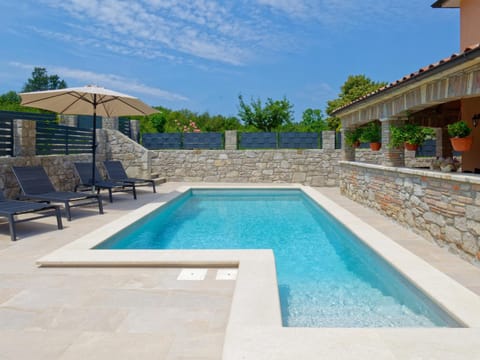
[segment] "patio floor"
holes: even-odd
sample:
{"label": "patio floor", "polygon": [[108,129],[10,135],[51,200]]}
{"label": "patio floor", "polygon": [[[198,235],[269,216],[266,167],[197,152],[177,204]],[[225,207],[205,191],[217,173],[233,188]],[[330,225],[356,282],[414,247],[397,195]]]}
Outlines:
{"label": "patio floor", "polygon": [[[168,183],[158,187],[158,194],[140,190],[137,202],[133,201],[130,194],[115,194],[113,204],[105,202],[105,215],[97,215],[95,209],[74,208],[72,212],[73,222],[64,221],[65,230],[55,231],[54,218],[18,224],[19,241],[11,243],[6,222],[0,225],[0,359],[220,359],[235,282],[228,280],[214,280],[218,269],[209,269],[205,281],[177,281],[181,268],[39,268],[34,264],[37,259],[132,210],[154,199],[167,196],[176,184]],[[319,188],[318,190],[445,273],[476,293],[480,295],[480,269],[473,266],[383,217],[341,196],[337,188]],[[402,359],[409,352],[401,347],[394,358]]]}
{"label": "patio floor", "polygon": [[64,220],[65,230],[57,231],[52,218],[18,224],[18,242],[10,242],[7,223],[0,224],[0,359],[117,359],[220,359],[222,352],[224,333],[227,322],[235,281],[215,279],[218,269],[210,269],[203,281],[176,280],[182,269],[148,268],[38,268],[35,264],[36,260],[84,234],[111,221],[127,212],[144,204],[168,191],[168,186],[159,186],[158,194],[139,190],[138,201],[133,201],[130,194],[114,194],[114,203],[105,202],[105,215],[98,215],[95,208],[76,208],[72,210],[72,222]]}

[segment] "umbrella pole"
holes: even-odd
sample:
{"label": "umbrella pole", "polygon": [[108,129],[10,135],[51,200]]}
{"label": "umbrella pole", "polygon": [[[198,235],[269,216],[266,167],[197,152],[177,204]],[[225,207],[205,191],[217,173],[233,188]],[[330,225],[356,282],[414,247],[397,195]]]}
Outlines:
{"label": "umbrella pole", "polygon": [[94,194],[95,190],[95,178],[96,156],[96,108],[97,104],[96,95],[95,93],[93,96],[93,120],[92,141],[92,175],[91,180],[92,178],[92,191]]}

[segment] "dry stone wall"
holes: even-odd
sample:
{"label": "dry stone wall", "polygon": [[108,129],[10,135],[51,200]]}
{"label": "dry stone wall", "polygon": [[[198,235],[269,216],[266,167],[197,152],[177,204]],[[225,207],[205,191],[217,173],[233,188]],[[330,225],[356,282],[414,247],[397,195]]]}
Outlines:
{"label": "dry stone wall", "polygon": [[442,246],[447,246],[451,251],[472,262],[480,265],[480,178],[471,175],[451,174],[446,174],[439,172],[401,168],[393,168],[374,165],[349,162],[341,162],[340,190],[342,194],[379,212],[394,219]]}
{"label": "dry stone wall", "polygon": [[121,160],[130,176],[149,177],[153,174],[157,174],[169,181],[185,182],[189,181],[208,182],[254,182],[269,183],[274,182],[297,183],[315,186],[338,186],[339,167],[338,162],[341,158],[341,150],[329,149],[294,150],[287,149],[277,150],[148,150],[117,131],[109,130],[102,130],[106,147],[105,151],[108,159]]}
{"label": "dry stone wall", "polygon": [[19,193],[20,189],[11,169],[12,166],[36,166],[40,165],[44,167],[50,179],[57,190],[62,191],[72,191],[78,181],[74,169],[73,162],[91,162],[91,155],[87,154],[83,155],[69,155],[61,156],[57,155],[24,157],[0,157],[0,187],[4,192],[5,196],[9,198],[15,198]]}
{"label": "dry stone wall", "polygon": [[315,186],[338,186],[339,169],[338,164],[341,154],[340,150],[173,150],[167,151],[151,151],[151,164],[153,172],[161,174],[169,181],[235,182],[257,182],[261,183],[274,182],[297,183]]}

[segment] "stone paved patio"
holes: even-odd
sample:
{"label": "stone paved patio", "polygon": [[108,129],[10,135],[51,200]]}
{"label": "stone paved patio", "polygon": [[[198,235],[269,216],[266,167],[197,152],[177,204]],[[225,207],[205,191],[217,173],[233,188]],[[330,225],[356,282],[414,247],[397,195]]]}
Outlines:
{"label": "stone paved patio", "polygon": [[15,243],[9,240],[7,223],[0,224],[0,359],[220,359],[225,331],[235,281],[215,280],[217,269],[210,269],[204,281],[177,281],[181,269],[143,268],[39,268],[34,264],[38,258],[158,196],[142,190],[137,201],[131,201],[131,195],[115,194],[113,205],[105,201],[105,215],[97,215],[95,209],[72,209],[73,222],[64,221],[65,229],[59,232],[49,218],[18,225],[19,240]]}
{"label": "stone paved patio", "polygon": [[[73,209],[73,222],[64,221],[65,229],[61,231],[55,230],[53,218],[19,224],[18,229],[19,241],[10,242],[7,223],[0,223],[0,359],[220,359],[235,282],[215,280],[217,269],[209,269],[205,281],[177,281],[181,268],[39,268],[34,264],[37,259],[132,210],[158,197],[167,197],[174,184],[167,183],[159,187],[159,194],[140,192],[138,200],[134,202],[129,194],[116,194],[112,205],[105,201],[105,215],[97,215],[95,209]],[[317,188],[321,193],[329,197],[465,286],[480,295],[480,270],[379,215],[339,195],[338,188]],[[392,359],[425,358],[425,346],[418,349],[409,345],[408,333],[405,329],[405,338],[397,339],[390,344]],[[435,351],[436,358],[466,359],[479,352],[469,348],[458,354],[457,337],[449,337],[450,345],[442,351]],[[328,352],[330,358],[355,358],[355,354],[346,354],[344,346],[336,347],[329,343]],[[475,334],[459,329],[466,337]]]}

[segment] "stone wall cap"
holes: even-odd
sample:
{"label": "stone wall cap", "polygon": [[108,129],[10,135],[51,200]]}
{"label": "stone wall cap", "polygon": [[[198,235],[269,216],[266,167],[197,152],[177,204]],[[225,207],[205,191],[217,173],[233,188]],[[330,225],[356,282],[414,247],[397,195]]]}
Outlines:
{"label": "stone wall cap", "polygon": [[423,169],[408,168],[402,167],[392,167],[381,165],[348,161],[339,161],[340,165],[347,165],[365,168],[376,169],[376,170],[394,172],[412,175],[421,176],[445,180],[463,182],[463,183],[480,184],[480,174],[456,173],[446,173],[438,171]]}

